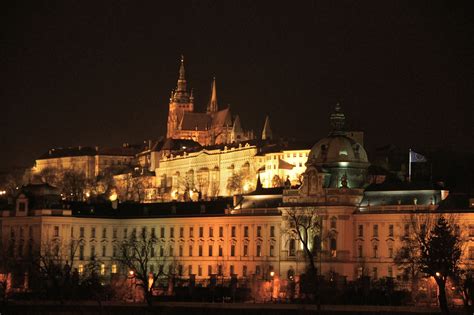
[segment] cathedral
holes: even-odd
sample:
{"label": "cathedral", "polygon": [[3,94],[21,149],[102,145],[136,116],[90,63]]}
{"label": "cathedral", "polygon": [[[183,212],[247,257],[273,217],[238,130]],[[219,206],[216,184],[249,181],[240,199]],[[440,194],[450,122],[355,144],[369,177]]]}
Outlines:
{"label": "cathedral", "polygon": [[188,91],[186,78],[185,75],[184,58],[182,57],[176,89],[171,92],[167,125],[167,132],[166,137],[176,139],[188,139],[193,140],[204,146],[244,141],[249,140],[253,138],[253,133],[242,129],[239,117],[232,118],[230,107],[219,109],[217,97],[216,81],[214,77],[211,88],[211,96],[205,112],[201,113],[194,110],[194,100],[193,91]]}

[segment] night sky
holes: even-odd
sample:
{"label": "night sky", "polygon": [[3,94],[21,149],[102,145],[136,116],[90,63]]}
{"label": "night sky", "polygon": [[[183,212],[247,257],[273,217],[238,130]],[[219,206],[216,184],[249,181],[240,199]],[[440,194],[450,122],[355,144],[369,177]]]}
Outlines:
{"label": "night sky", "polygon": [[10,1],[2,6],[0,58],[1,74],[0,169],[33,165],[34,159],[52,147],[85,145],[118,146],[124,142],[139,143],[146,139],[156,139],[165,133],[169,94],[176,84],[180,55],[184,54],[189,88],[194,88],[197,111],[204,111],[209,96],[212,77],[217,76],[219,106],[230,104],[233,114],[239,114],[244,128],[261,132],[265,115],[270,114],[273,131],[279,135],[317,141],[329,132],[328,117],[336,102],[340,102],[353,127],[364,130],[368,148],[390,144],[421,151],[436,148],[473,152],[474,48],[474,11],[469,2],[349,1],[317,3],[306,1],[262,2],[258,1],[166,1],[176,3],[160,6],[156,0],[145,5],[140,1]]}

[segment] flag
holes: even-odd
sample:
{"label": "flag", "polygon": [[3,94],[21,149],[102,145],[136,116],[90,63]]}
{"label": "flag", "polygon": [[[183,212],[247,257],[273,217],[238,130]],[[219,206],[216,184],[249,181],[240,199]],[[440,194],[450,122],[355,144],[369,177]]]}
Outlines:
{"label": "flag", "polygon": [[410,154],[409,159],[410,157],[410,163],[424,162],[428,162],[427,161],[426,157],[420,154],[410,150]]}

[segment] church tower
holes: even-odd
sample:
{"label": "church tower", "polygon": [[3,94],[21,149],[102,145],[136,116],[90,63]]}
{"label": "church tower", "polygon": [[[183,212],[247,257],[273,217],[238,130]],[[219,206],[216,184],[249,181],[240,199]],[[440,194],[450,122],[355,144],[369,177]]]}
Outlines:
{"label": "church tower", "polygon": [[178,126],[183,116],[184,112],[194,112],[194,100],[193,96],[188,93],[186,80],[185,75],[184,61],[184,57],[181,55],[181,62],[179,72],[179,77],[177,83],[176,89],[171,92],[169,107],[169,110],[167,126],[167,138],[171,138],[175,137],[176,131],[178,130]]}

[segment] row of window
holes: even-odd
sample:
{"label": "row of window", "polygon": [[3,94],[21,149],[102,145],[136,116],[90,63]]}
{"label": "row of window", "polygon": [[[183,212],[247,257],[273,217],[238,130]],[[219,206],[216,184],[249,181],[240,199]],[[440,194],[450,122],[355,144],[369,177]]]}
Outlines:
{"label": "row of window", "polygon": [[[378,224],[374,224],[372,227],[372,237],[379,237],[379,228]],[[360,237],[364,237],[364,225],[360,224],[359,226],[358,224],[358,231],[357,236]],[[392,224],[388,225],[388,237],[394,237],[394,226],[395,225]],[[405,230],[405,235],[408,236],[410,231],[410,227],[408,223],[404,226]]]}
{"label": "row of window", "polygon": [[[379,258],[379,248],[377,244],[374,244],[372,247],[372,258]],[[364,257],[363,248],[363,246],[362,245],[358,245],[357,250],[357,257],[360,258]],[[388,250],[388,258],[393,258],[394,256],[394,251],[393,247],[389,247]]]}
{"label": "row of window", "polygon": [[[175,238],[175,227],[169,227],[169,238]],[[214,227],[209,227],[207,235],[209,237],[215,237]],[[219,225],[218,230],[218,237],[224,237],[224,227]],[[165,227],[161,227],[159,237],[164,239],[166,236],[166,232]],[[249,237],[249,226],[244,226],[243,233],[243,237]],[[262,226],[257,226],[256,233],[256,237],[262,237]],[[236,237],[237,231],[237,227],[232,225],[231,230],[231,237]],[[53,237],[59,237],[59,226],[54,226]],[[91,238],[97,238],[96,227],[91,227]],[[179,227],[179,238],[184,238],[185,231],[184,227]],[[198,227],[198,237],[204,237],[204,227]],[[80,226],[79,231],[79,237],[85,237],[85,228]],[[190,238],[194,237],[194,227],[189,227],[188,234]],[[275,226],[270,226],[270,237],[275,237]],[[107,228],[103,228],[101,233],[102,238],[107,238]],[[129,237],[128,228],[123,228],[123,237],[125,238]],[[118,231],[115,227],[112,231],[112,238],[117,238]],[[137,231],[134,227],[131,232],[130,236],[137,237]],[[157,237],[155,228],[151,228],[151,237]],[[71,237],[74,237],[74,229],[72,226],[71,231]],[[146,234],[146,228],[142,228],[142,234]]]}
{"label": "row of window", "polygon": [[[379,276],[378,273],[378,269],[377,267],[373,267],[370,275],[372,279],[377,280]],[[392,278],[393,278],[393,268],[392,266],[388,266],[387,269],[387,277]],[[359,267],[358,269],[357,267],[357,275],[359,278],[363,276],[364,275],[364,271],[363,267]]]}
{"label": "row of window", "polygon": [[[403,229],[403,236],[407,238],[410,234],[411,228],[410,229],[410,224],[404,224]],[[378,224],[374,224],[372,227],[372,237],[378,237],[379,235],[379,228]],[[388,237],[394,237],[394,226],[395,225],[392,224],[388,225]],[[358,231],[357,236],[359,237],[363,237],[364,235],[364,227],[362,224],[358,225]],[[474,237],[474,225],[469,225],[469,235],[470,237]],[[460,226],[455,224],[454,229],[455,235],[459,236],[460,234]],[[422,224],[420,227],[421,230],[425,230],[427,226]]]}
{"label": "row of window", "polygon": [[[153,246],[150,250],[150,256],[153,257],[157,256],[157,254],[161,257],[165,257],[165,250],[164,246],[160,246],[157,253]],[[255,252],[255,257],[262,257],[262,245],[256,245]],[[84,261],[84,253],[85,249],[84,245],[80,245],[78,251],[79,249],[79,259]],[[243,245],[242,256],[246,257],[249,256],[249,249],[248,245]],[[90,245],[90,256],[94,258],[97,254],[95,245]],[[230,256],[235,258],[236,254],[236,245],[230,245]],[[209,244],[207,252],[208,256],[214,256],[214,246]],[[269,256],[274,258],[275,254],[275,249],[274,245],[269,245]],[[224,255],[224,249],[222,245],[219,245],[217,253],[220,258]],[[188,256],[192,257],[194,253],[194,246],[189,244],[188,251]],[[180,245],[178,248],[178,256],[184,256],[184,246]],[[168,256],[174,256],[174,248],[171,244],[168,248]],[[112,257],[117,257],[118,253],[118,248],[115,246],[113,246],[112,251]],[[198,256],[203,256],[204,251],[202,245],[198,245]],[[107,248],[104,244],[102,247],[102,257],[107,257]]]}
{"label": "row of window", "polygon": [[[215,268],[211,265],[207,265],[207,275],[211,276],[215,274],[219,276],[224,276],[224,265],[218,264]],[[177,265],[176,268],[177,273],[180,277],[184,275],[184,265]],[[242,276],[244,277],[248,276],[249,271],[248,266],[244,265],[242,267]],[[100,275],[106,275],[107,268],[105,264],[100,264]],[[263,268],[259,265],[255,265],[255,275],[261,275]],[[117,265],[112,263],[110,271],[111,274],[116,274],[118,271]],[[229,275],[237,275],[234,265],[229,265]],[[197,276],[203,276],[203,266],[198,264],[197,272]],[[188,265],[187,271],[188,275],[194,275],[193,265]],[[158,270],[156,270],[159,274],[164,274],[164,265],[158,265]],[[84,274],[84,265],[80,264],[78,267],[78,274]],[[173,274],[175,269],[173,265],[169,265],[168,273]],[[154,273],[155,271],[155,267],[152,263],[150,266],[150,272]],[[269,266],[269,271],[273,271],[273,266]]]}

